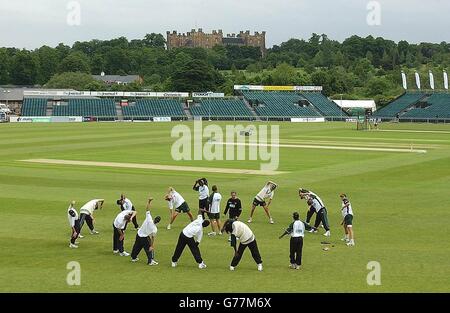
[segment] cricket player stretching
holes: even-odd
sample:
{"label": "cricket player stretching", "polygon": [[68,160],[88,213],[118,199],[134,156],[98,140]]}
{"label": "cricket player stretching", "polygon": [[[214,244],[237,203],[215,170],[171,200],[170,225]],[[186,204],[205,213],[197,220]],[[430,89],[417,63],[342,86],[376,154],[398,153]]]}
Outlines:
{"label": "cricket player stretching", "polygon": [[210,223],[208,220],[204,220],[199,210],[199,214],[196,220],[193,221],[185,227],[179,236],[176,248],[172,257],[172,267],[176,267],[179,259],[186,245],[188,246],[194,258],[198,264],[199,269],[203,269],[207,267],[204,263],[199,249],[199,245],[202,239],[203,235],[203,228],[208,227]]}
{"label": "cricket player stretching", "polygon": [[[263,188],[255,197],[253,201],[250,216],[248,223],[251,223],[254,212],[257,206],[261,206],[264,208],[265,212],[269,219],[269,223],[272,224],[274,223],[273,219],[270,214],[269,207],[273,198],[274,194],[274,190],[277,188],[277,184],[273,182],[270,181],[266,183],[266,184]],[[268,199],[268,201],[266,204],[266,199]]]}
{"label": "cricket player stretching", "polygon": [[[299,194],[300,198],[306,200],[306,201],[312,198],[318,199],[319,203],[323,203],[323,202],[318,195],[311,191],[303,188],[299,188]],[[307,213],[306,219],[306,223],[309,224],[312,217],[316,212],[314,208],[312,207],[311,206]]]}
{"label": "cricket player stretching", "polygon": [[121,257],[122,256],[129,256],[130,254],[124,250],[124,242],[125,230],[128,222],[136,215],[136,211],[124,210],[117,215],[113,223],[113,253],[115,254],[119,253]]}
{"label": "cricket player stretching", "polygon": [[289,234],[291,236],[290,243],[290,268],[299,270],[302,263],[302,255],[303,241],[305,229],[309,230],[314,228],[305,223],[300,220],[299,213],[295,212],[294,211],[293,216],[294,222],[292,222],[282,235],[278,238],[280,239]]}
{"label": "cricket player stretching", "polygon": [[159,264],[154,259],[154,247],[155,237],[157,233],[157,229],[156,225],[161,219],[158,215],[153,221],[150,211],[150,206],[153,198],[149,198],[146,209],[146,217],[140,228],[138,230],[131,254],[131,261],[136,263],[139,259],[137,257],[143,248],[148,258],[147,264],[152,266]]}
{"label": "cricket player stretching", "polygon": [[78,246],[76,243],[76,239],[78,238],[80,230],[80,224],[77,211],[76,210],[74,206],[76,201],[72,201],[68,209],[68,219],[71,230],[72,231],[71,238],[69,246],[71,248],[78,248]]}
{"label": "cricket player stretching", "polygon": [[[262,271],[263,269],[261,256],[259,252],[255,236],[251,230],[247,225],[242,222],[230,219],[225,222],[223,229],[226,233],[231,234],[231,245],[234,249],[235,253],[230,266],[230,270],[234,271],[236,266],[238,265],[247,246],[250,249],[252,256],[256,263],[258,271]],[[236,248],[237,240],[238,238],[240,242],[238,249]]]}
{"label": "cricket player stretching", "polygon": [[193,217],[191,213],[190,214],[190,209],[188,205],[182,196],[177,192],[175,190],[173,187],[169,187],[168,192],[169,193],[165,196],[165,200],[168,201],[169,208],[170,214],[170,221],[167,227],[168,230],[170,230],[171,226],[178,215],[179,214],[183,212],[183,213],[187,213],[192,223]]}
{"label": "cricket player stretching", "polygon": [[353,212],[351,204],[346,194],[341,194],[340,197],[342,201],[342,208],[341,210],[343,218],[341,225],[343,225],[345,232],[345,236],[342,240],[346,242],[347,246],[354,246],[355,244],[354,239],[354,235],[352,226],[353,216]]}
{"label": "cricket player stretching", "polygon": [[[119,200],[117,200],[117,204],[120,205],[121,211],[125,210],[134,211],[135,211],[135,208],[133,204],[130,199],[129,199],[123,194],[121,194],[121,196]],[[139,228],[139,225],[138,225],[136,216],[135,216],[132,221],[133,224],[136,230]]]}
{"label": "cricket player stretching", "polygon": [[204,214],[208,209],[209,205],[208,204],[209,190],[207,180],[206,178],[201,178],[195,182],[194,187],[193,185],[193,190],[198,191],[199,196],[199,209],[200,211],[201,209],[203,218],[204,218]]}
{"label": "cricket player stretching", "polygon": [[313,207],[316,212],[316,218],[314,226],[316,230],[319,226],[321,222],[326,231],[324,235],[324,236],[329,237],[330,235],[330,230],[328,221],[327,210],[325,206],[316,198],[309,198],[307,202],[307,203],[310,207],[310,211]]}
{"label": "cricket player stretching", "polygon": [[104,202],[104,199],[95,199],[90,201],[83,205],[80,209],[80,233],[85,221],[88,225],[91,234],[99,234],[99,232],[95,230],[94,226],[95,222],[94,217],[94,211],[98,209],[101,209]]}

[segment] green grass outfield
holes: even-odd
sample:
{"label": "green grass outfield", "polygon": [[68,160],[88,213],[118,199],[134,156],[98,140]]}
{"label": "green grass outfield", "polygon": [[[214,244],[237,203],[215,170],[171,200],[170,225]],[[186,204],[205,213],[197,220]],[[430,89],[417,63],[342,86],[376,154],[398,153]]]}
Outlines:
{"label": "green grass outfield", "polygon": [[[425,149],[428,153],[403,153],[393,152],[280,148],[280,170],[288,173],[272,177],[238,174],[219,174],[137,169],[27,163],[20,160],[37,158],[199,166],[229,168],[259,169],[259,161],[174,162],[169,151],[174,140],[169,133],[175,123],[104,123],[56,124],[0,124],[0,291],[57,292],[340,292],[389,292],[450,291],[450,190],[450,125],[402,124],[381,124],[381,131],[357,132],[354,124],[344,123],[310,124],[280,123],[280,143]],[[271,207],[275,225],[269,225],[260,207],[257,211],[251,227],[256,235],[264,264],[264,272],[258,272],[248,250],[234,273],[228,269],[233,253],[225,237],[204,238],[200,246],[207,268],[199,271],[188,249],[184,252],[176,269],[170,268],[170,260],[180,231],[188,222],[187,216],[179,215],[171,231],[165,230],[169,212],[163,197],[168,186],[174,186],[186,199],[192,208],[197,208],[197,195],[191,188],[194,180],[206,175],[211,185],[218,184],[225,201],[231,189],[237,190],[244,206],[243,219],[247,220],[252,199],[269,178],[280,184]],[[135,264],[130,259],[112,254],[112,222],[119,210],[114,201],[124,191],[137,207],[138,221],[142,221],[146,199],[150,194],[155,197],[153,216],[162,215],[156,245],[156,258],[161,264],[155,267],[146,266],[141,251],[141,261]],[[299,271],[288,270],[289,238],[277,239],[290,222],[292,211],[299,211],[303,219],[308,208],[296,195],[299,186],[309,188],[320,195],[328,209],[334,247],[324,252],[320,243],[325,236],[306,234],[304,249],[303,269]],[[89,235],[85,225],[79,249],[68,249],[69,229],[66,210],[70,200],[77,200],[77,209],[88,200],[100,197],[107,199],[103,210],[95,212],[99,236]],[[339,192],[348,193],[355,212],[354,224],[356,247],[348,248],[339,240],[342,236]],[[81,265],[81,286],[67,286],[66,281],[66,263],[77,260]],[[369,272],[366,267],[369,260],[381,263],[381,286],[367,286],[366,277]],[[130,252],[136,232],[129,228],[125,241],[125,249]],[[405,132],[397,130],[413,130],[430,132]]]}

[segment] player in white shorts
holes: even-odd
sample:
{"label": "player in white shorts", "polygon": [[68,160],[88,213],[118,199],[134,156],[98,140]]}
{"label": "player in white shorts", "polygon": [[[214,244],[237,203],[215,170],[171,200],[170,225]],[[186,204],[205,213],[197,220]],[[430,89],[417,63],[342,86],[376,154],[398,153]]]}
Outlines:
{"label": "player in white shorts", "polygon": [[[269,221],[272,225],[274,223],[273,219],[270,213],[269,208],[270,205],[274,196],[274,191],[277,187],[277,184],[271,181],[268,181],[264,187],[261,190],[255,197],[253,201],[252,206],[250,217],[247,223],[251,223],[254,212],[257,206],[261,206],[263,207],[265,212],[269,219]],[[267,198],[269,200],[266,202]]]}
{"label": "player in white shorts", "polygon": [[208,233],[208,236],[214,236],[217,234],[221,235],[222,234],[221,230],[220,217],[220,205],[222,198],[221,194],[218,192],[218,188],[215,184],[213,187],[212,185],[212,191],[213,191],[209,198],[209,211],[207,212],[211,223],[212,232]]}
{"label": "player in white shorts", "polygon": [[170,221],[167,227],[168,230],[170,230],[173,223],[176,218],[180,213],[187,213],[192,223],[193,217],[190,211],[190,209],[187,203],[184,199],[173,187],[169,187],[168,192],[169,193],[165,196],[165,200],[168,201],[170,216]]}
{"label": "player in white shorts", "polygon": [[341,194],[340,197],[342,201],[342,207],[341,211],[343,218],[341,225],[343,225],[345,233],[345,237],[341,239],[346,242],[347,246],[354,246],[355,244],[354,240],[354,236],[352,224],[353,220],[353,212],[351,204],[346,194]]}

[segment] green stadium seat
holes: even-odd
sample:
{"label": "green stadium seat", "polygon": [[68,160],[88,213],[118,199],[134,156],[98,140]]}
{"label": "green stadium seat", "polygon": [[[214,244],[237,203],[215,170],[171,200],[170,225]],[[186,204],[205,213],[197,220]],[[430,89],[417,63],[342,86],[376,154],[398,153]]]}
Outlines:
{"label": "green stadium seat", "polygon": [[47,104],[48,100],[44,98],[25,98],[23,102],[22,109],[21,107],[22,116],[46,116],[46,114]]}
{"label": "green stadium seat", "polygon": [[190,109],[193,116],[210,116],[216,118],[218,117],[223,118],[238,118],[248,119],[252,117],[252,112],[246,105],[244,101],[239,99],[208,99],[206,100],[201,100],[198,104],[192,105]]}
{"label": "green stadium seat", "polygon": [[122,106],[123,114],[125,119],[132,119],[136,120],[143,119],[148,119],[152,117],[164,117],[181,118],[185,118],[186,116],[183,110],[182,104],[179,100],[173,99],[140,99],[134,103],[130,103],[126,106]]}

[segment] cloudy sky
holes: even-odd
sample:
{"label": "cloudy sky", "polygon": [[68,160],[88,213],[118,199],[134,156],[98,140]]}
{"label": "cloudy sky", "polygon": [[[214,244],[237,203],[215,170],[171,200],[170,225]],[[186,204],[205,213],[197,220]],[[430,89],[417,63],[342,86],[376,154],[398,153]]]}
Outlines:
{"label": "cloudy sky", "polygon": [[[381,36],[397,41],[404,39],[413,42],[433,42],[450,41],[450,0],[381,0],[377,1],[361,0],[77,0],[0,0],[0,46],[27,48],[35,48],[45,44],[54,46],[61,42],[69,45],[78,40],[107,39],[124,36],[130,39],[141,38],[147,33],[154,32],[165,34],[168,29],[186,32],[194,28],[201,28],[208,32],[214,29],[223,29],[224,33],[236,33],[242,30],[267,31],[267,46],[278,44],[291,38],[309,38],[311,33],[325,33],[331,38],[341,41],[353,34]],[[381,8],[380,25],[369,25],[367,21],[368,15],[372,22],[378,20],[366,6],[371,2],[378,2]],[[78,3],[80,8],[80,25],[69,25],[68,17],[72,24],[77,21],[76,10],[71,2]]]}

